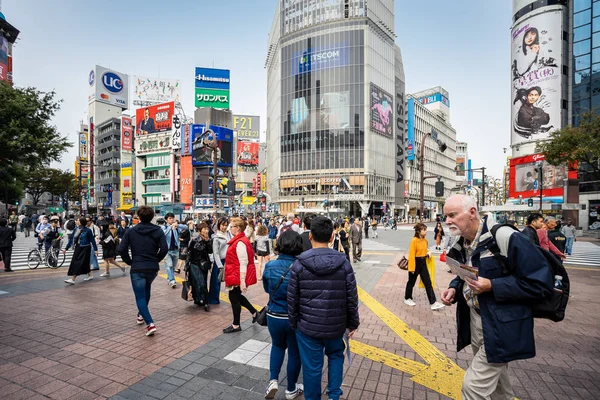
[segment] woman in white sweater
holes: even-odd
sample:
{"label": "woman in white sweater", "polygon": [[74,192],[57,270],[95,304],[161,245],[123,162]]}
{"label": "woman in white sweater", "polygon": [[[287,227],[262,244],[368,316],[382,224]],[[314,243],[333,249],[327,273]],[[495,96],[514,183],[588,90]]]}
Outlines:
{"label": "woman in white sweater", "polygon": [[228,219],[225,217],[221,217],[217,222],[217,231],[213,238],[213,253],[214,259],[213,268],[211,274],[209,294],[209,304],[220,304],[220,288],[223,277],[224,269],[227,247],[228,247],[226,234],[229,223]]}

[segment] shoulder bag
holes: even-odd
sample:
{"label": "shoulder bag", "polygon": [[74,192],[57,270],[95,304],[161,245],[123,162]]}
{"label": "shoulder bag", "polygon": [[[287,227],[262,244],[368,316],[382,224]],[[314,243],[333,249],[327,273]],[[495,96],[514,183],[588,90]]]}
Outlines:
{"label": "shoulder bag", "polygon": [[[267,306],[265,306],[259,311],[257,311],[256,321],[259,325],[263,326],[267,326]],[[281,277],[278,283],[272,292],[272,293],[276,293],[279,288],[283,282],[285,277],[293,267],[293,262],[288,269],[286,271]],[[269,293],[269,302],[271,297],[271,293]]]}
{"label": "shoulder bag", "polygon": [[393,263],[393,265],[395,265],[402,270],[408,270],[408,259],[407,259],[405,254],[400,253],[396,258]]}

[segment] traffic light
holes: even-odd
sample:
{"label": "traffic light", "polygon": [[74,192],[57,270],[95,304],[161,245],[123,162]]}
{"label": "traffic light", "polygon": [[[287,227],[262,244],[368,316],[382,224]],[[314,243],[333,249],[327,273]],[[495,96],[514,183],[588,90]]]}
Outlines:
{"label": "traffic light", "polygon": [[435,183],[435,196],[438,197],[444,197],[444,182],[442,181],[438,181],[436,182]]}
{"label": "traffic light", "polygon": [[529,198],[527,203],[528,207],[533,207],[533,199],[531,198]]}
{"label": "traffic light", "polygon": [[233,179],[229,179],[227,183],[227,194],[230,196],[234,196],[235,194],[236,183]]}

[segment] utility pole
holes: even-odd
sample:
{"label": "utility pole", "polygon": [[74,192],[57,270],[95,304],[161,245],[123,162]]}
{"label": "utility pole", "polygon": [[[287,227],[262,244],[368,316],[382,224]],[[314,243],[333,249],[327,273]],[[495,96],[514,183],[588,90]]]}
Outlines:
{"label": "utility pole", "polygon": [[[424,176],[424,156],[425,142],[428,136],[432,136],[432,132],[427,132],[423,137],[420,147],[419,161],[420,177],[420,217],[422,222],[424,218],[424,184],[426,179],[439,178],[439,175]],[[437,139],[437,133],[433,137],[438,145],[441,152],[445,151],[447,147],[445,143]]]}

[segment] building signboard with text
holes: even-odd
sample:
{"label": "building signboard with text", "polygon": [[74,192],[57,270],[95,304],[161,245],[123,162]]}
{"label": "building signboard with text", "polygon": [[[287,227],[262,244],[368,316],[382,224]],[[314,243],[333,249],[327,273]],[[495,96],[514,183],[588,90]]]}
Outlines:
{"label": "building signboard with text", "polygon": [[207,108],[224,109],[230,109],[230,90],[222,90],[202,88],[195,88],[195,107],[200,108],[209,107]]}
{"label": "building signboard with text", "polygon": [[129,100],[128,95],[129,91],[128,86],[128,75],[118,72],[96,65],[94,69],[90,71],[88,78],[89,92],[88,99],[88,103],[96,101],[116,106],[127,110]]}
{"label": "building signboard with text", "polygon": [[260,116],[238,115],[233,115],[233,130],[237,132],[237,139],[249,139],[260,140]]}
{"label": "building signboard with text", "polygon": [[136,111],[136,128],[135,132],[136,136],[150,135],[161,132],[171,132],[173,128],[173,118],[175,110],[174,102],[168,102],[163,104],[153,105],[148,107],[138,108]]}
{"label": "building signboard with text", "polygon": [[132,118],[123,116],[121,119],[121,151],[132,151],[133,141],[133,135]]}
{"label": "building signboard with text", "polygon": [[138,76],[133,75],[132,79],[134,91],[134,99],[143,102],[150,102],[163,103],[172,101],[176,102],[180,102],[180,84],[179,80],[168,79]]}

